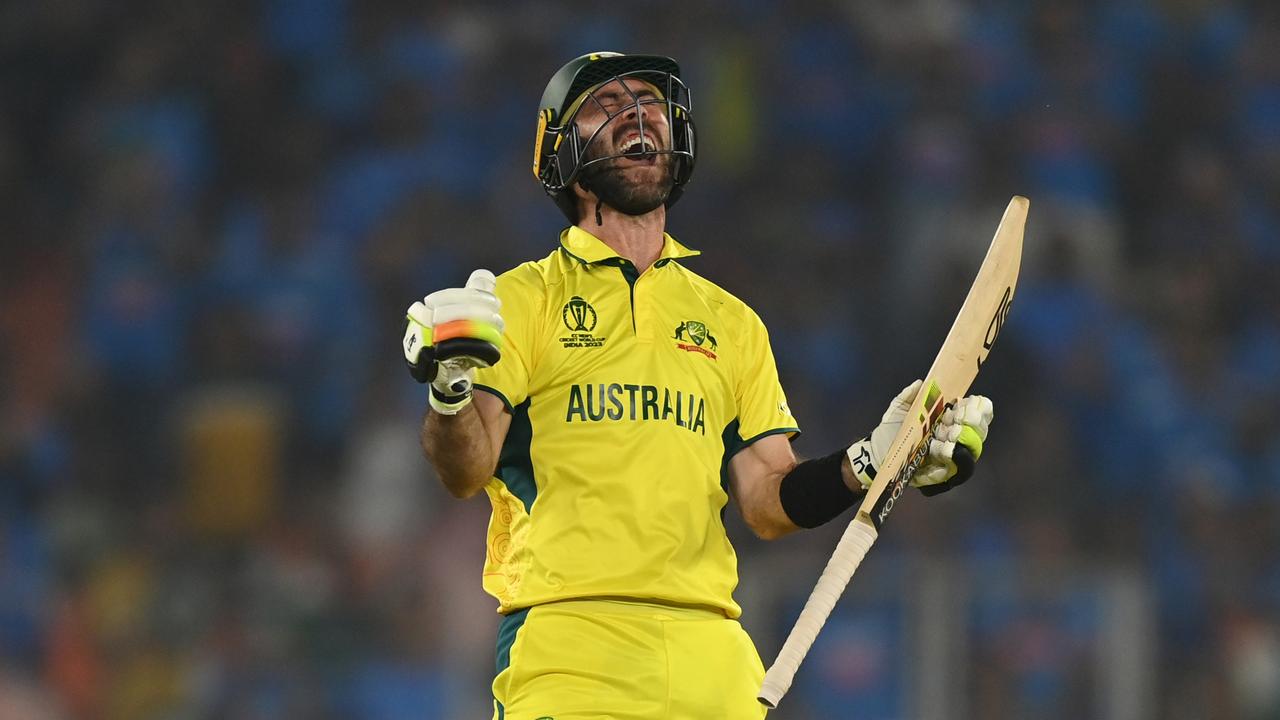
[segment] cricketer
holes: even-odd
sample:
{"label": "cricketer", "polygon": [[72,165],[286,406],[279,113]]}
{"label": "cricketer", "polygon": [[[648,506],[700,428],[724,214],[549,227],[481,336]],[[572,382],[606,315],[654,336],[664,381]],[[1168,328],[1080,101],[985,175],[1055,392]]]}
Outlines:
{"label": "cricketer", "polygon": [[[765,326],[747,304],[689,268],[697,253],[665,232],[666,210],[681,197],[696,165],[698,147],[689,91],[674,59],[599,51],[573,59],[550,77],[538,111],[532,171],[570,223],[549,255],[498,275],[477,269],[464,287],[436,291],[408,308],[403,350],[413,377],[429,386],[429,405],[420,434],[424,451],[450,494],[463,499],[484,491],[492,505],[482,582],[501,612],[493,693],[495,719],[520,720],[761,718],[767,712],[755,697],[765,670],[752,642],[738,622],[736,558],[721,518],[731,497],[751,531],[768,540],[827,523],[855,504],[871,482],[918,389],[918,379],[892,398],[879,424],[864,437],[823,457],[799,461],[789,442],[800,430],[785,400]],[[970,395],[943,414],[925,462],[910,481],[929,496],[966,482],[981,452],[993,414],[990,400]]]}

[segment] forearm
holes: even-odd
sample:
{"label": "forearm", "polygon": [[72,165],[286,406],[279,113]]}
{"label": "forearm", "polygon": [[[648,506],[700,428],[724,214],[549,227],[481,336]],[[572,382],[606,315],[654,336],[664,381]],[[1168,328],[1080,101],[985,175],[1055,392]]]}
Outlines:
{"label": "forearm", "polygon": [[777,539],[801,529],[788,516],[783,508],[780,497],[780,486],[787,471],[771,471],[761,477],[758,481],[743,485],[739,491],[738,503],[747,524],[758,537],[765,540]]}
{"label": "forearm", "polygon": [[498,461],[482,417],[473,403],[454,415],[445,415],[432,411],[427,412],[421,429],[420,440],[424,452],[448,491],[457,498],[467,498],[480,491],[492,475]]}
{"label": "forearm", "polygon": [[[821,515],[837,515],[859,500],[864,492],[846,455],[839,464],[842,481],[849,492],[847,496],[830,487],[824,493],[814,486],[814,473],[807,468],[800,469],[798,476],[787,479],[803,462],[768,469],[758,468],[759,473],[757,481],[742,484],[739,502],[748,524],[759,537],[768,540],[776,539],[818,523],[812,520],[815,502],[825,510]],[[804,524],[799,524],[791,516],[784,505],[784,491],[789,497],[788,502]],[[801,483],[799,489],[793,484],[783,491],[783,483]],[[809,512],[796,512],[797,507],[808,508]],[[819,470],[821,480],[829,471]],[[743,469],[749,472],[753,469],[748,466]]]}
{"label": "forearm", "polygon": [[799,528],[815,528],[835,518],[860,501],[865,492],[857,474],[852,468],[846,450],[841,449],[829,455],[800,462],[780,479],[777,492],[778,504],[789,523]]}
{"label": "forearm", "polygon": [[838,515],[860,499],[863,494],[862,486],[844,450],[824,457],[801,461],[795,457],[785,436],[777,435],[764,438],[736,454],[730,462],[729,469],[733,492],[747,525],[762,539],[776,539],[806,527],[814,527]]}

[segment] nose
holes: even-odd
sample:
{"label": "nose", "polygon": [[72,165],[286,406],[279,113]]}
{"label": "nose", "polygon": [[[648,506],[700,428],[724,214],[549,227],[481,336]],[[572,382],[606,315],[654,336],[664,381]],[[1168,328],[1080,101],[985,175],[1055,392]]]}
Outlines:
{"label": "nose", "polygon": [[642,121],[647,120],[649,116],[645,105],[639,97],[633,99],[633,103],[626,112],[626,119],[635,119],[638,117]]}
{"label": "nose", "polygon": [[665,114],[652,101],[646,102],[640,99],[634,99],[632,105],[623,112],[625,121],[629,124],[635,123],[639,132],[652,134],[654,138],[665,137],[665,131],[661,128],[665,127]]}

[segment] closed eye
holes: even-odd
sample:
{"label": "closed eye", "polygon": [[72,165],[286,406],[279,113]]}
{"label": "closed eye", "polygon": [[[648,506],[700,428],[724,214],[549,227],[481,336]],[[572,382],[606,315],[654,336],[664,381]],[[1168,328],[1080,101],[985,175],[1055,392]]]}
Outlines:
{"label": "closed eye", "polygon": [[632,95],[612,90],[595,94],[595,98],[605,110],[611,111],[621,106],[631,105],[635,101],[646,104],[658,101],[658,97],[652,90],[642,89],[635,92],[634,101]]}

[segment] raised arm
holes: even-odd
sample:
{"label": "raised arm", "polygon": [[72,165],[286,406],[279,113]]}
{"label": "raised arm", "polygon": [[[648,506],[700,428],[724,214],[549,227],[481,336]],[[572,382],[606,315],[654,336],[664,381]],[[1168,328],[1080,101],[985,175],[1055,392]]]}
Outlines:
{"label": "raised arm", "polygon": [[472,496],[485,485],[494,472],[511,419],[501,398],[488,392],[474,393],[473,386],[476,369],[494,366],[501,358],[505,323],[500,314],[501,303],[495,293],[495,278],[488,270],[476,270],[463,288],[440,290],[413,304],[407,311],[403,349],[411,375],[420,382],[429,384],[429,408],[420,432],[420,444],[449,492],[460,499]]}
{"label": "raised arm", "polygon": [[456,498],[467,498],[480,491],[492,476],[497,464],[501,449],[511,422],[511,415],[500,398],[482,390],[473,394],[472,402],[455,415],[446,415],[429,410],[424,418],[420,435],[422,448],[448,491]]}

